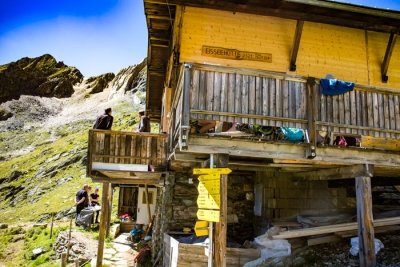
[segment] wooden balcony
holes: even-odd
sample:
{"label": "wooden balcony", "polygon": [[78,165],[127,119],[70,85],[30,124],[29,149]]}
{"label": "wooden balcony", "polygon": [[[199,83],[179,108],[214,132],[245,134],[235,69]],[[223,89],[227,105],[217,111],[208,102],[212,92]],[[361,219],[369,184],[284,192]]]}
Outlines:
{"label": "wooden balcony", "polygon": [[[321,163],[348,164],[358,164],[362,163],[379,164],[395,167],[400,163],[398,152],[400,148],[400,91],[356,85],[354,90],[345,94],[333,96],[326,96],[321,93],[318,79],[261,71],[195,64],[185,64],[182,69],[180,79],[172,103],[170,129],[170,152],[186,154],[183,158],[192,160],[208,153],[224,153],[243,158],[273,159],[282,162],[297,162],[311,164]],[[190,133],[191,122],[198,120],[251,124],[267,126],[300,128],[308,132],[309,138],[302,143],[291,143],[251,136],[231,136],[227,133],[197,134]],[[340,148],[332,145],[334,137],[343,135],[357,137],[362,143],[356,147]],[[326,133],[332,140],[322,146],[317,143],[317,137],[322,132]],[[316,157],[308,157],[311,148],[316,148]],[[192,157],[188,154],[198,154]]]}
{"label": "wooden balcony", "polygon": [[126,132],[102,130],[89,130],[87,176],[91,177],[95,182],[108,182],[116,184],[155,184],[159,182],[167,166],[166,153],[166,135],[161,134],[141,133]]}

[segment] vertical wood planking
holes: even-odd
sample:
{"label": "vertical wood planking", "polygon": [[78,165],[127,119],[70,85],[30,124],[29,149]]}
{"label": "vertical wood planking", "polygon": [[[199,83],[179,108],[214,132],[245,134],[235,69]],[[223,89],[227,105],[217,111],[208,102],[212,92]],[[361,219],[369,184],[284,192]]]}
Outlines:
{"label": "vertical wood planking", "polygon": [[[383,95],[379,93],[377,93],[377,101],[378,117],[378,121],[374,121],[374,124],[376,128],[382,128],[382,130],[385,126],[385,121],[384,116],[385,118],[384,110]],[[384,133],[380,132],[379,132],[375,134],[379,137],[384,137]],[[375,113],[375,108],[374,111]],[[375,106],[375,103],[374,104]]]}
{"label": "vertical wood planking", "polygon": [[[198,105],[198,109],[201,110],[205,110],[206,108],[206,104],[205,104],[207,100],[206,97],[207,83],[207,79],[206,72],[202,70],[201,69],[199,76],[199,86]],[[202,115],[198,114],[197,118],[200,119],[205,119],[205,115]]]}
{"label": "vertical wood planking", "polygon": [[[234,73],[229,73],[228,76],[228,100],[227,111],[231,113],[234,113],[235,111],[235,105],[236,101],[235,97],[236,85],[236,74]],[[235,118],[231,117],[226,119],[231,122],[236,122]]]}
{"label": "vertical wood planking", "polygon": [[[248,113],[253,115],[256,114],[256,76],[249,76],[248,96],[249,99],[248,102],[249,107],[248,108]],[[250,118],[249,123],[254,124],[256,123],[255,119],[251,119]]]}
{"label": "vertical wood planking", "polygon": [[[360,94],[362,106],[361,109],[363,111],[362,114],[362,126],[368,127],[368,122],[369,110],[367,97],[367,93],[362,91],[361,90]],[[368,135],[370,131],[364,130],[362,131],[364,135]],[[373,108],[371,107],[370,107],[371,109]]]}
{"label": "vertical wood planking", "polygon": [[[211,111],[213,110],[214,94],[213,86],[214,84],[214,72],[208,71],[210,72],[206,72],[207,79],[206,86],[206,94],[205,92],[206,98],[205,108],[207,111]],[[212,120],[212,115],[205,115],[205,119],[208,120]]]}
{"label": "vertical wood planking", "polygon": [[[132,135],[128,135],[126,136],[125,151],[125,155],[130,157],[132,155],[131,152],[132,152],[131,149]],[[130,162],[130,158],[126,158],[124,161],[125,164],[129,164]]]}
{"label": "vertical wood planking", "polygon": [[[190,92],[190,97],[191,101],[190,103],[191,109],[200,109],[199,106],[199,100],[202,95],[200,94],[199,89],[199,80],[200,72],[201,71],[194,69],[192,73],[191,87]],[[198,119],[198,114],[191,114],[191,119]]]}
{"label": "vertical wood planking", "polygon": [[[249,112],[249,76],[247,75],[243,75],[242,78],[243,80],[241,94],[242,92],[241,105],[242,103],[242,108],[241,113],[244,114],[248,114]],[[245,118],[242,118],[242,122],[245,123],[249,123],[249,119]]]}
{"label": "vertical wood planking", "polygon": [[[289,108],[288,103],[289,105],[289,86],[288,81],[284,80],[282,82],[282,112],[283,117],[287,118],[289,115]],[[283,122],[282,126],[284,126],[288,127],[288,122]]]}
{"label": "vertical wood planking", "polygon": [[[386,129],[390,129],[390,120],[389,115],[390,117],[389,108],[389,98],[387,94],[381,94],[383,98],[383,102],[384,103],[380,104],[384,106],[384,128]],[[390,133],[383,133],[383,137],[381,134],[381,137],[390,138]]]}
{"label": "vertical wood planking", "polygon": [[[394,111],[395,113],[394,100],[394,95],[390,95],[388,96],[389,106],[389,110],[390,128],[391,130],[395,130],[396,128],[395,116]],[[396,136],[395,134],[391,134],[390,137],[392,138],[396,138]]]}
{"label": "vertical wood planking", "polygon": [[[242,111],[241,101],[242,97],[242,76],[244,75],[238,74],[237,73],[235,79],[236,77],[235,84],[236,84],[235,89],[235,101],[234,105],[235,109],[234,113],[241,113]],[[239,118],[237,118],[237,122],[242,124],[242,120]]]}
{"label": "vertical wood planking", "polygon": [[[267,116],[271,114],[275,114],[275,107],[274,103],[275,97],[275,87],[273,83],[269,78],[263,76],[262,81],[262,97],[263,95],[262,104],[262,115]],[[262,123],[264,125],[269,125],[273,126],[276,124],[272,121],[267,120],[263,120]]]}
{"label": "vertical wood planking", "polygon": [[[372,92],[373,110],[373,120],[372,127],[379,128],[380,128],[380,123],[384,123],[383,119],[383,115],[381,111],[380,113],[378,99],[378,94],[374,92],[373,94]],[[374,133],[375,137],[379,137],[380,136],[380,132],[376,132]],[[380,119],[380,114],[382,117],[382,122]]]}
{"label": "vertical wood planking", "polygon": [[[355,99],[356,103],[355,108],[357,110],[356,115],[356,125],[362,126],[362,114],[365,113],[365,112],[362,105],[362,101],[361,92],[359,91],[354,90],[355,95]],[[363,133],[357,130],[355,131],[359,134],[361,134]]]}
{"label": "vertical wood planking", "polygon": [[[259,115],[263,115],[263,107],[264,103],[262,81],[263,83],[263,78],[258,76],[257,76],[255,80],[255,114]],[[255,123],[258,124],[262,125],[263,123],[264,122],[260,119],[256,119]],[[268,102],[268,99],[264,101]]]}
{"label": "vertical wood planking", "polygon": [[[275,95],[273,96],[271,96],[275,98],[275,111],[276,117],[283,117],[282,106],[283,106],[282,103],[283,100],[281,96],[283,95],[283,89],[285,81],[280,79],[275,79],[276,86],[275,87]],[[275,124],[275,126],[279,127],[283,126],[282,122],[278,121],[276,121]]]}
{"label": "vertical wood planking", "polygon": [[131,164],[135,164],[136,161],[134,160],[136,159],[132,158],[136,156],[136,138],[137,138],[136,136],[132,136],[132,139],[130,148],[131,152],[130,151],[131,158],[129,159],[129,163]]}
{"label": "vertical wood planking", "polygon": [[[267,104],[266,111],[265,113],[272,117],[277,116],[277,94],[280,94],[276,91],[280,91],[280,88],[277,87],[277,79],[273,78],[266,78],[265,80],[266,86],[265,91],[266,89],[266,95],[268,95],[268,101],[265,103]],[[277,126],[277,122],[275,121],[271,121],[271,119],[267,125],[273,126]]]}
{"label": "vertical wood planking", "polygon": [[[354,90],[352,91],[351,91],[349,95],[350,105],[350,124],[353,125],[357,125],[357,108],[356,95],[356,91]],[[351,132],[353,134],[357,134],[357,130],[356,129],[352,129]]]}
{"label": "vertical wood planking", "polygon": [[[213,107],[212,111],[221,111],[221,81],[221,73],[219,72],[215,72],[214,75],[214,79],[213,90],[214,94],[213,99]],[[218,115],[213,115],[211,120],[220,121],[220,119]]]}
{"label": "vertical wood planking", "polygon": [[[339,123],[341,124],[345,124],[345,118],[344,113],[345,115],[344,98],[344,94],[341,94],[336,97],[338,97],[339,105],[338,109],[339,115]],[[340,129],[339,127],[339,132],[344,134],[346,129],[341,127]]]}
{"label": "vertical wood planking", "polygon": [[[295,118],[300,119],[302,118],[303,108],[305,106],[306,102],[302,97],[303,90],[302,89],[302,83],[295,83]],[[302,127],[301,123],[296,123],[295,126],[297,128],[302,128]]]}
{"label": "vertical wood planking", "polygon": [[[345,93],[344,95],[343,93],[344,107],[344,122],[346,125],[350,125],[351,123],[351,110],[350,97],[350,93]],[[351,129],[347,127],[346,126],[345,133],[351,133]]]}
{"label": "vertical wood planking", "polygon": [[[221,90],[220,99],[221,105],[220,107],[222,112],[228,112],[228,91],[229,87],[228,75],[227,73],[222,73],[221,76]],[[222,121],[226,121],[226,117],[224,116],[220,116],[220,120]]]}
{"label": "vertical wood planking", "polygon": [[400,130],[400,106],[399,95],[395,95],[394,98],[394,108],[395,116],[396,130]]}
{"label": "vertical wood planking", "polygon": [[[332,122],[335,123],[339,123],[339,100],[338,96],[331,96],[332,98]],[[339,128],[337,127],[333,127],[333,131],[335,132],[339,132]]]}
{"label": "vertical wood planking", "polygon": [[136,141],[135,158],[136,156],[135,164],[141,164],[140,158],[141,156],[141,151],[143,139],[142,140],[141,136],[137,136]]}
{"label": "vertical wood planking", "polygon": [[[316,96],[317,99],[319,99],[319,105],[317,105],[317,119],[318,121],[327,122],[327,99],[325,95],[318,92]],[[322,131],[326,131],[327,129],[327,127],[326,126],[322,126],[321,129]],[[316,91],[317,93],[317,90]]]}
{"label": "vertical wood planking", "polygon": [[[367,115],[368,113],[367,120],[367,124],[366,126],[370,127],[374,127],[374,110],[372,93],[370,92],[365,92],[366,96],[367,104]],[[369,130],[367,135],[373,135],[373,132]]]}

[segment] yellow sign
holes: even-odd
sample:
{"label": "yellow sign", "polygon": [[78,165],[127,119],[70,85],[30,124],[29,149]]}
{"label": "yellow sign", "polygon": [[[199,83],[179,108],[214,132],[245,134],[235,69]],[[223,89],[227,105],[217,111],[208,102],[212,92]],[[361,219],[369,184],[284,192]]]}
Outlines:
{"label": "yellow sign", "polygon": [[205,56],[220,58],[236,60],[240,60],[259,61],[271,63],[272,61],[272,54],[270,53],[262,53],[256,52],[242,51],[235,49],[229,49],[220,47],[206,46],[202,46],[202,55]]}
{"label": "yellow sign", "polygon": [[227,174],[231,173],[231,170],[228,168],[196,168],[194,169],[193,170],[193,174],[198,175],[208,175],[217,174],[215,175]]}
{"label": "yellow sign", "polygon": [[199,181],[204,182],[202,181],[214,180],[218,180],[216,179],[220,180],[220,174],[206,174],[204,175],[199,175],[198,177]]}
{"label": "yellow sign", "polygon": [[218,179],[214,180],[212,180],[200,181],[197,188],[199,193],[200,194],[204,195],[208,194],[217,195],[215,194],[220,194],[220,180]]}
{"label": "yellow sign", "polygon": [[219,222],[220,212],[219,210],[209,210],[199,209],[197,212],[197,218],[201,220],[204,220],[214,222]]}
{"label": "yellow sign", "polygon": [[197,204],[200,209],[219,209],[220,207],[220,195],[211,195],[207,193],[208,194],[199,194],[198,198],[197,199]]}
{"label": "yellow sign", "polygon": [[209,227],[209,222],[207,221],[196,221],[194,229],[195,231],[196,236],[200,237],[201,236],[207,236],[209,234],[208,225]]}

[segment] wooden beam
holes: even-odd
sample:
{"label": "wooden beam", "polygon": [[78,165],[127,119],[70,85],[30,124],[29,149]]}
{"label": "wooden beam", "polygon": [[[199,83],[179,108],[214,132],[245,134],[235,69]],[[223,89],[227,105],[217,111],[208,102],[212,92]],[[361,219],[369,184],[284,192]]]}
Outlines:
{"label": "wooden beam", "polygon": [[98,248],[97,255],[96,267],[100,267],[103,266],[102,261],[103,263],[103,258],[104,244],[106,232],[108,215],[108,196],[110,185],[110,183],[105,182],[103,183],[102,194],[102,206],[100,223],[99,230]]}
{"label": "wooden beam", "polygon": [[356,188],[357,210],[358,229],[359,247],[359,251],[360,267],[372,267],[376,265],[375,249],[374,242],[374,227],[372,209],[372,205],[371,182],[369,176],[357,176],[355,182]]}
{"label": "wooden beam", "polygon": [[122,184],[131,184],[142,185],[146,184],[150,185],[154,184],[158,184],[162,181],[159,179],[134,179],[114,178],[92,178],[93,182],[102,183]]}
{"label": "wooden beam", "polygon": [[385,83],[388,81],[388,77],[387,74],[390,61],[392,53],[396,43],[397,35],[396,33],[392,32],[391,31],[389,38],[385,54],[384,59],[381,66],[381,72],[382,82],[386,82]]}
{"label": "wooden beam", "polygon": [[297,20],[296,28],[293,43],[290,58],[290,71],[296,71],[296,63],[299,47],[302,33],[304,22],[303,20]]}
{"label": "wooden beam", "polygon": [[307,180],[317,180],[346,179],[360,176],[373,177],[373,165],[351,165],[353,166],[348,166],[324,169],[313,171],[302,172],[294,173],[293,177],[302,179]]}
{"label": "wooden beam", "polygon": [[[228,214],[227,209],[228,209],[227,205],[228,201],[228,175],[221,175],[220,186],[220,217],[219,222],[216,223],[215,236],[216,241],[215,242],[215,267],[226,267],[226,253],[227,231],[227,220]],[[229,155],[225,154],[215,154],[214,158],[217,168],[222,168],[228,166],[229,159]]]}
{"label": "wooden beam", "polygon": [[360,146],[364,148],[381,149],[395,151],[400,151],[400,140],[396,139],[387,138],[383,138],[368,136],[361,136],[361,139]]}
{"label": "wooden beam", "polygon": [[247,140],[235,140],[223,137],[216,137],[210,138],[206,136],[191,135],[188,144],[188,150],[184,152],[208,154],[213,153],[229,154],[231,156],[255,158],[290,160],[296,160],[300,163],[327,164],[370,164],[389,167],[396,167],[400,166],[400,154],[393,153],[389,153],[382,151],[366,151],[365,149],[355,148],[323,147],[318,147],[318,154],[314,159],[310,160],[305,158],[306,151],[308,144],[296,144],[273,142],[275,143]]}
{"label": "wooden beam", "polygon": [[[356,221],[351,223],[346,223],[333,225],[316,227],[306,228],[295,230],[284,231],[272,236],[273,239],[287,239],[303,237],[309,236],[320,235],[339,232],[354,230],[358,229],[358,224]],[[400,225],[400,217],[393,217],[389,218],[374,220],[373,227],[379,227],[393,225]]]}

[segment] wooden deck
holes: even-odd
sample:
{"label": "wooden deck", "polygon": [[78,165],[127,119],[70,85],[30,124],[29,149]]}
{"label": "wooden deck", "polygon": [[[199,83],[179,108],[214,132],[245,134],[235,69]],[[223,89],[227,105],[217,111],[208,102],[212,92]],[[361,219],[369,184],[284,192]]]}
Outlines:
{"label": "wooden deck", "polygon": [[148,184],[157,183],[165,170],[167,165],[166,154],[166,135],[161,134],[141,133],[99,130],[89,130],[89,137],[87,175],[95,181],[102,182],[119,183]]}

